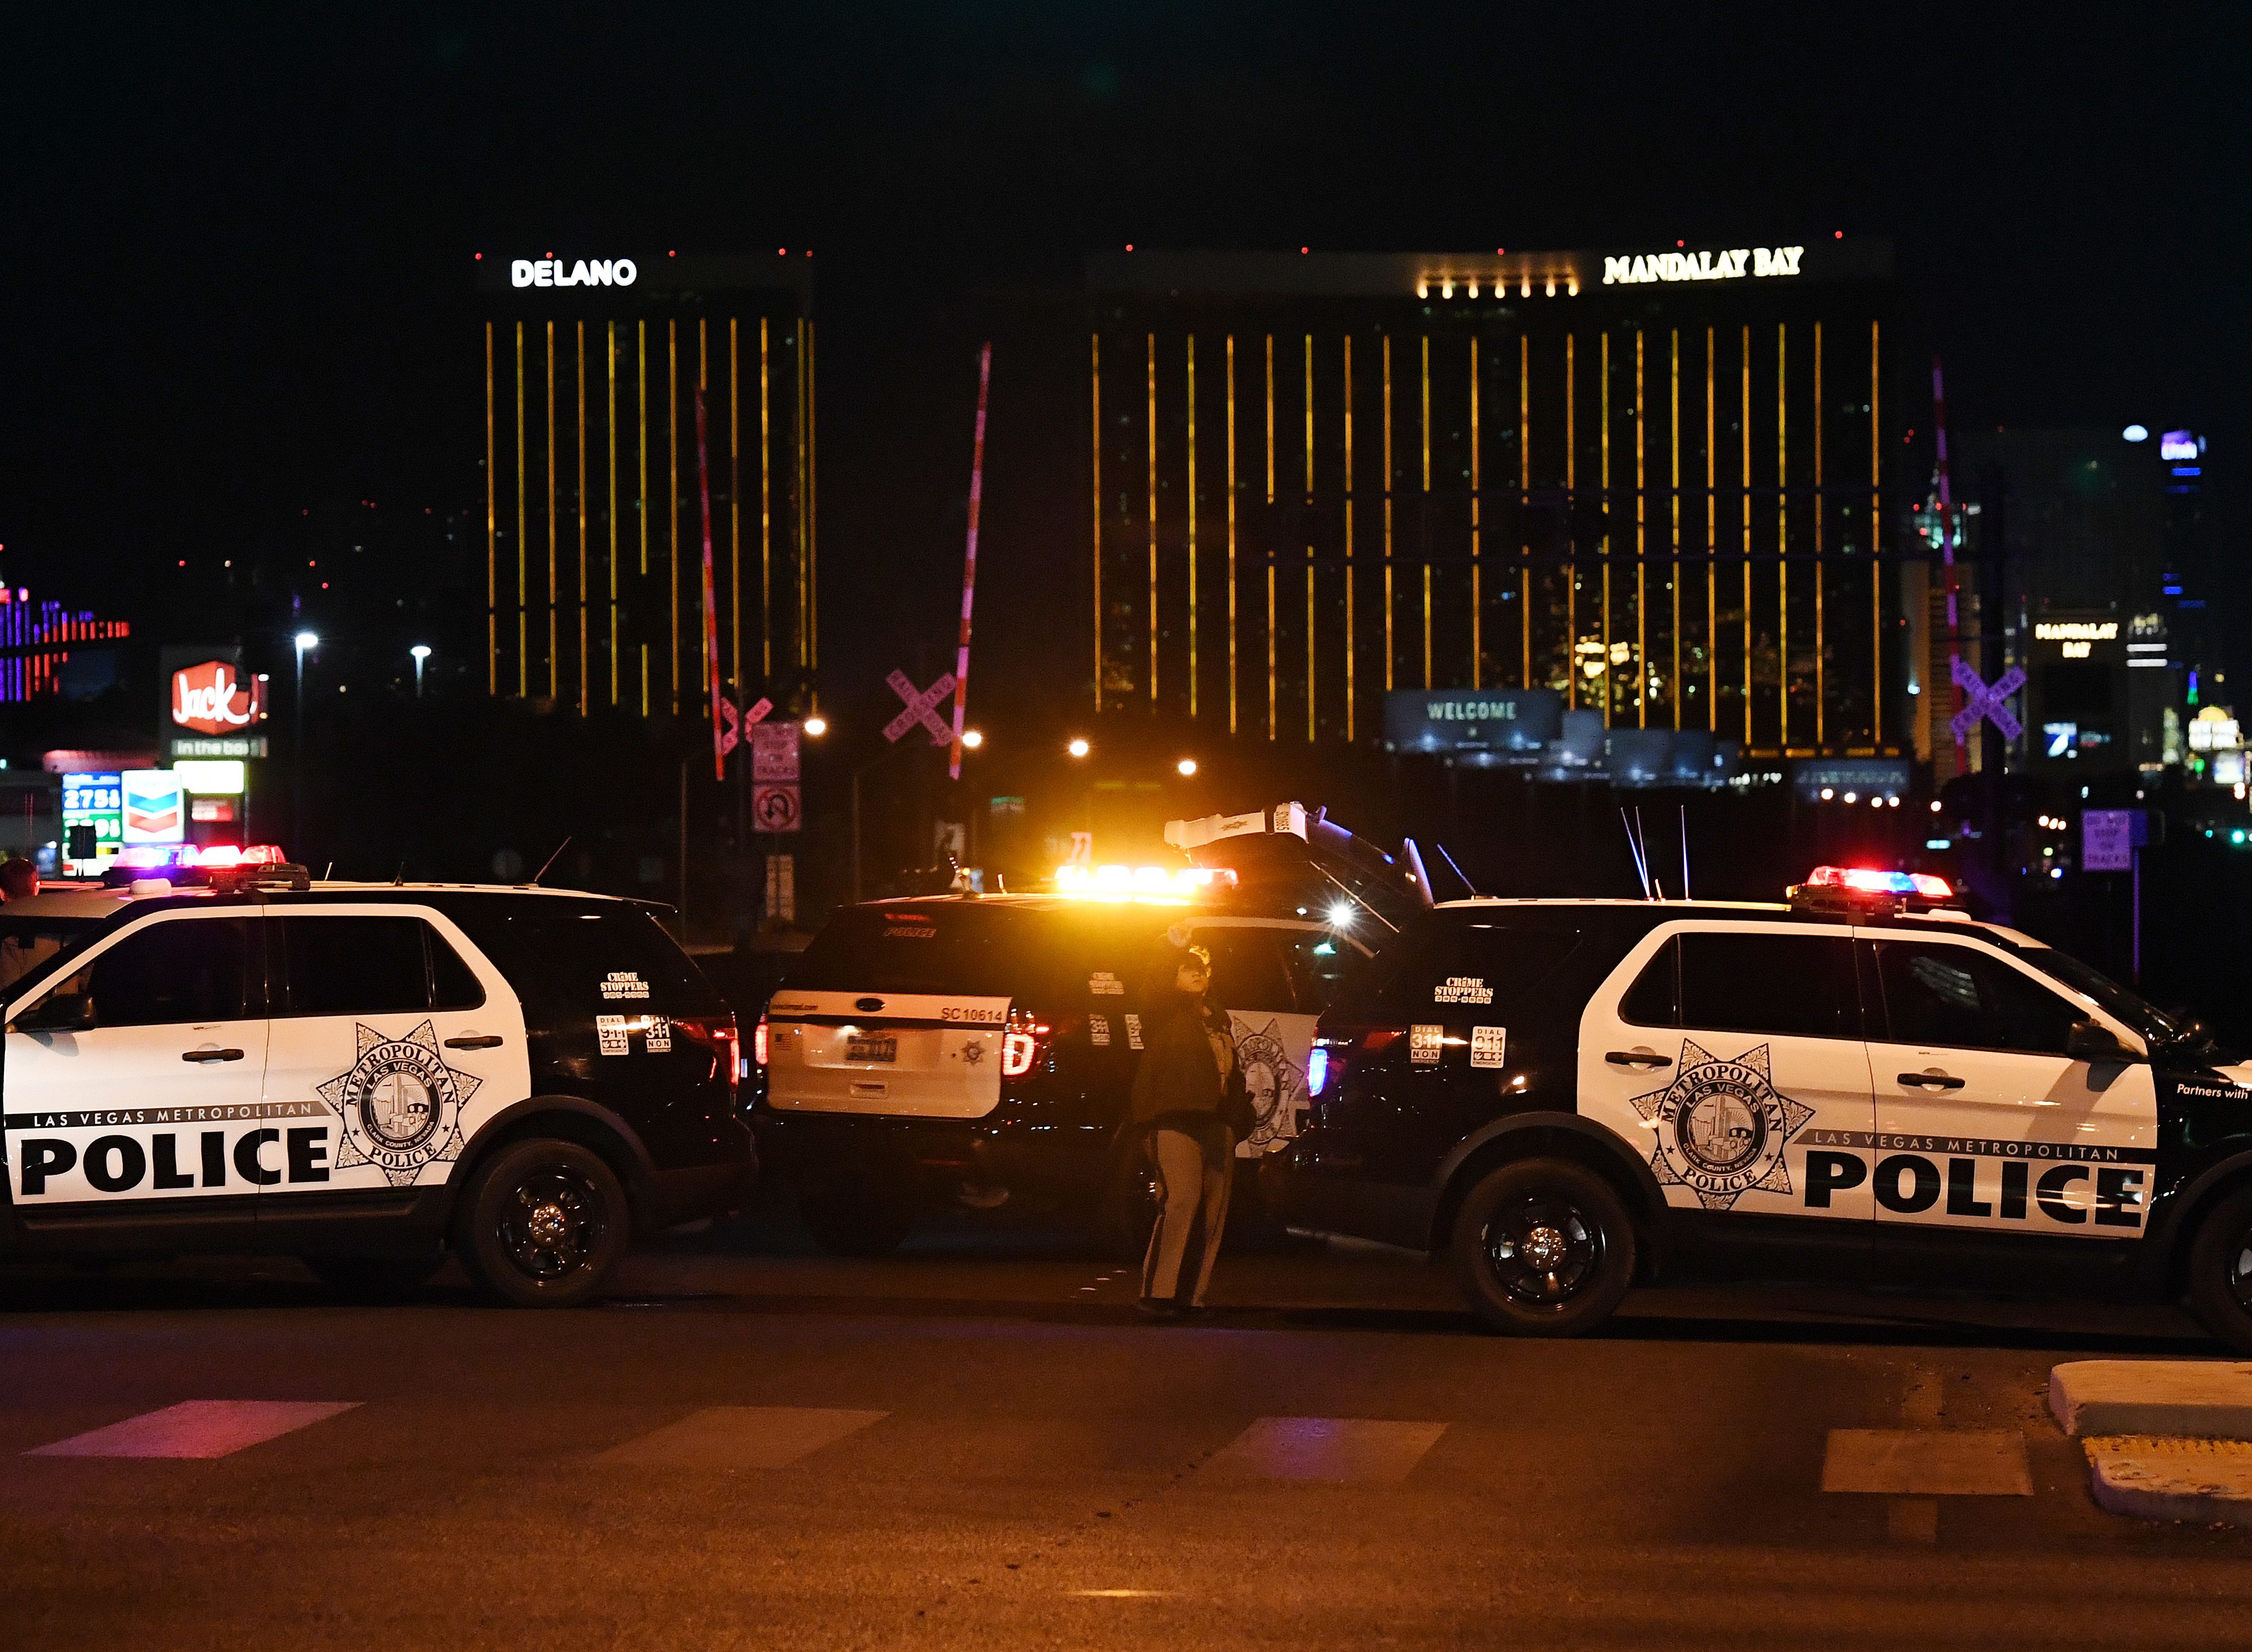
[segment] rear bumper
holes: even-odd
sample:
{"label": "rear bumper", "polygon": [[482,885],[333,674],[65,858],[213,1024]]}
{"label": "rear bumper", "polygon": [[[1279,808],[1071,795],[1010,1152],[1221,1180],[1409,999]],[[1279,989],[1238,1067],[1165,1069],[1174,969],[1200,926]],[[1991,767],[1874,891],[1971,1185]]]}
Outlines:
{"label": "rear bumper", "polygon": [[833,1169],[879,1165],[934,1181],[974,1182],[1034,1196],[1101,1186],[1109,1168],[1115,1131],[1101,1126],[1036,1127],[1009,1119],[937,1120],[852,1114],[781,1113],[761,1105],[751,1117],[764,1161],[787,1175],[809,1178]]}

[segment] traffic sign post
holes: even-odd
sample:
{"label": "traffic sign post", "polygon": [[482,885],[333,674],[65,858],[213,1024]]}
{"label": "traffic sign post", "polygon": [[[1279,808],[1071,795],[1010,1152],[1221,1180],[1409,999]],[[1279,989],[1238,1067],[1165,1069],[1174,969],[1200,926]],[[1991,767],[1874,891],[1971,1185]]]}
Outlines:
{"label": "traffic sign post", "polygon": [[2165,841],[2165,815],[2145,809],[2083,811],[2081,869],[2087,872],[2128,872],[2130,879],[2130,973],[2133,983],[2139,986],[2140,959],[2140,856],[2142,849]]}

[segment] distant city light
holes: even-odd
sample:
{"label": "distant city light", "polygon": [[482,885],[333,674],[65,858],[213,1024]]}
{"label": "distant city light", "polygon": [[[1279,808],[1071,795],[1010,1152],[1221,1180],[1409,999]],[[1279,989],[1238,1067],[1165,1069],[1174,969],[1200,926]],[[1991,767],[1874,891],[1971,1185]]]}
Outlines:
{"label": "distant city light", "polygon": [[804,733],[809,736],[818,737],[826,733],[829,726],[825,719],[817,714],[806,719],[803,726]]}
{"label": "distant city light", "polygon": [[973,728],[965,731],[961,737],[963,745],[967,749],[974,750],[981,747],[984,742],[984,737],[981,731]]}
{"label": "distant city light", "polygon": [[2147,440],[2149,434],[2147,428],[2140,423],[2130,423],[2124,428],[2122,433],[2123,439],[2130,443],[2138,443]]}
{"label": "distant city light", "polygon": [[1089,742],[1084,737],[1076,737],[1070,741],[1067,748],[1068,754],[1075,758],[1082,758],[1088,756],[1091,749]]}
{"label": "distant city light", "polygon": [[1184,777],[1194,776],[1198,770],[1198,763],[1193,757],[1184,757],[1176,764],[1178,772]]}

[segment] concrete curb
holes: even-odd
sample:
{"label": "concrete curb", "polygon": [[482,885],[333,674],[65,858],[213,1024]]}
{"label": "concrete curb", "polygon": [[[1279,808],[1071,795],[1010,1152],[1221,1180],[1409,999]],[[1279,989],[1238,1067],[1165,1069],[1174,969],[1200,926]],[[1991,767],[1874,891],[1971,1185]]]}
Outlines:
{"label": "concrete curb", "polygon": [[2082,1443],[2091,1467],[2091,1489],[2096,1505],[2112,1513],[2142,1519],[2244,1524],[2252,1522],[2252,1442],[2221,1439],[2129,1437],[2090,1437]]}
{"label": "concrete curb", "polygon": [[2078,1437],[2103,1436],[2179,1437],[2207,1439],[2252,1440],[2252,1363],[2216,1361],[2082,1361],[2054,1366],[2049,1388],[2049,1409],[2067,1434]]}

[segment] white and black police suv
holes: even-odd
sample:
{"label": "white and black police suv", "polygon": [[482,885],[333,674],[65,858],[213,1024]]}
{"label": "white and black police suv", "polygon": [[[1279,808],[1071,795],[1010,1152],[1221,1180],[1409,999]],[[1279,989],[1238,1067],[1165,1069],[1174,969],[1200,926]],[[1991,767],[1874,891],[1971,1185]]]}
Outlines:
{"label": "white and black police suv", "polygon": [[772,999],[754,1036],[765,1091],[753,1115],[766,1159],[791,1179],[807,1228],[823,1247],[842,1254],[882,1254],[897,1246],[922,1214],[951,1203],[973,1209],[1011,1205],[1079,1212],[1122,1251],[1136,1251],[1150,1216],[1143,1161],[1126,1119],[1149,993],[1171,986],[1148,977],[1152,957],[1170,934],[1211,954],[1212,1001],[1227,1010],[1257,1122],[1238,1153],[1248,1160],[1274,1151],[1296,1134],[1306,1106],[1304,1071],[1318,1013],[1348,966],[1367,952],[1350,921],[1245,912],[1231,903],[1130,888],[1117,894],[918,897],[848,907],[831,919]]}
{"label": "white and black police suv", "polygon": [[2187,1300],[2216,1337],[2252,1353],[2252,1072],[2198,1026],[2166,1015],[2062,951],[1943,906],[1944,883],[1906,874],[1822,869],[1784,905],[1484,899],[1444,903],[1346,982],[1319,1024],[1310,1127],[1267,1168],[1268,1194],[1296,1224],[1448,1253],[1467,1300],[1493,1328],[1568,1336],[1602,1322],[1637,1279],[1697,1272]]}
{"label": "white and black police suv", "polygon": [[734,1102],[739,1070],[733,1014],[671,938],[635,903],[560,891],[466,886],[309,884],[301,868],[263,868],[192,893],[151,882],[120,894],[46,894],[6,906],[3,921],[30,966],[5,987],[4,1146],[7,1196],[0,1250],[72,1257],[184,1251],[295,1254],[337,1286],[375,1292],[408,1288],[435,1272],[449,1247],[487,1293],[510,1304],[570,1306],[594,1296],[631,1236],[734,1209],[756,1168],[752,1140]]}

